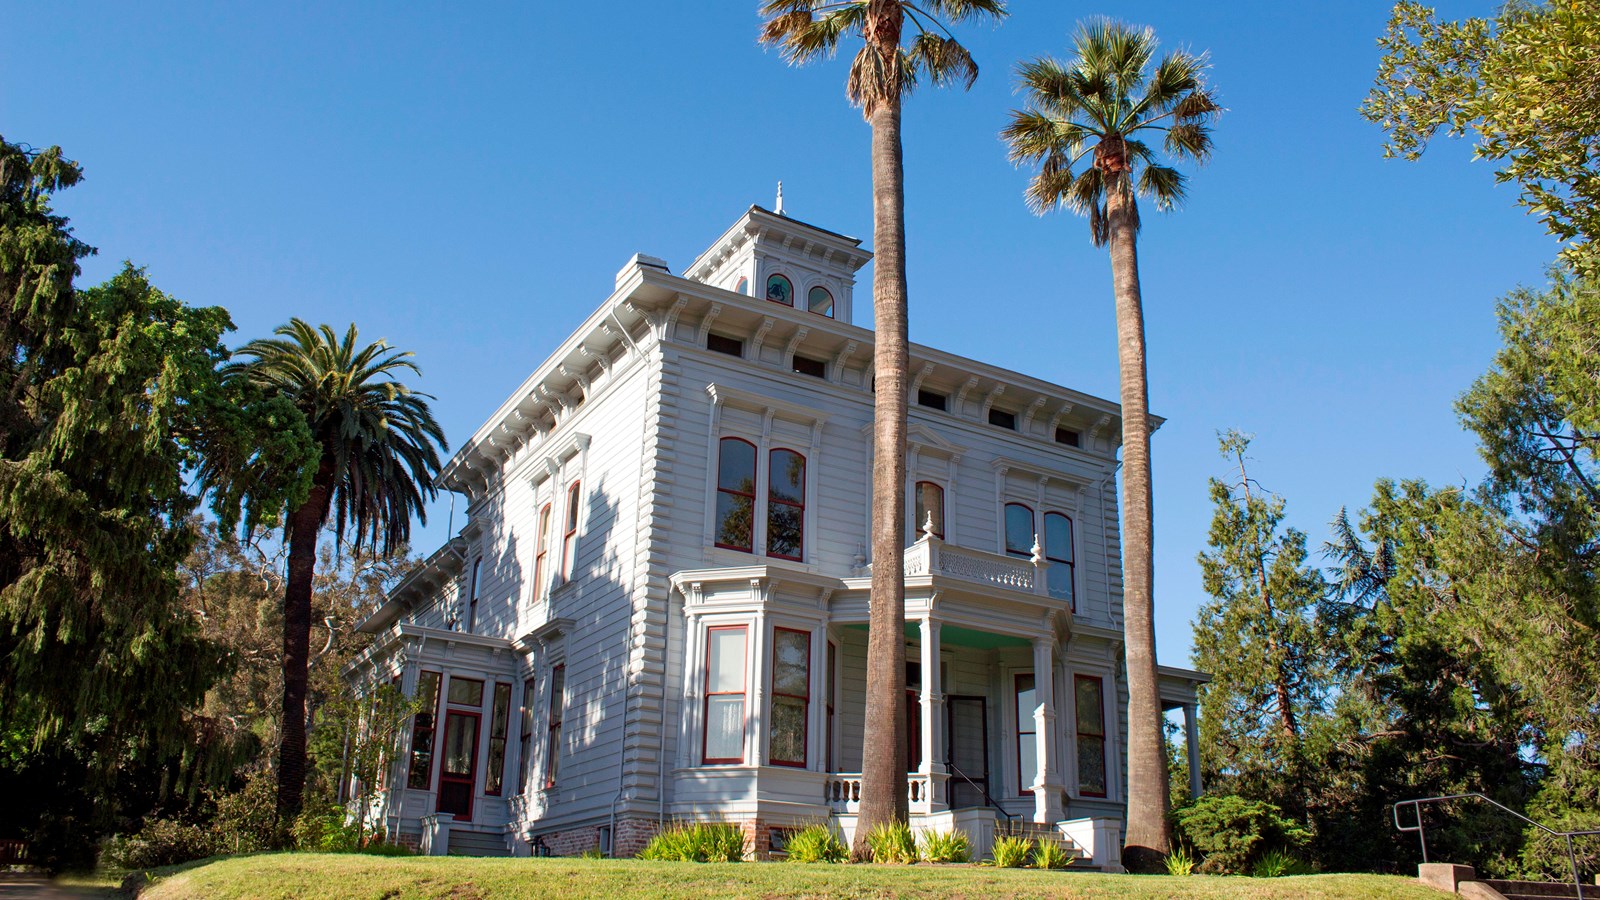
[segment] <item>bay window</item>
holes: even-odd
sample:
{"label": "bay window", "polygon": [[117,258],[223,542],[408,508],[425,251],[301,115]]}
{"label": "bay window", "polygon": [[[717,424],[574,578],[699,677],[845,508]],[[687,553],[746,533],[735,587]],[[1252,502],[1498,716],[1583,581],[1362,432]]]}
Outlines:
{"label": "bay window", "polygon": [[707,650],[705,668],[705,689],[702,762],[706,764],[740,764],[743,760],[746,694],[745,679],[747,635],[746,625],[710,627],[707,631]]}
{"label": "bay window", "polygon": [[414,715],[411,746],[411,756],[406,787],[427,791],[431,786],[437,714],[441,676],[439,672],[423,671],[419,676],[416,697],[424,701],[425,707]]}
{"label": "bay window", "polygon": [[488,762],[484,791],[486,795],[499,796],[503,787],[506,747],[509,725],[511,685],[507,683],[495,683],[489,735]]}
{"label": "bay window", "polygon": [[810,633],[784,628],[775,628],[773,640],[774,649],[772,673],[771,727],[769,737],[769,764],[806,767],[807,751],[810,673]]}

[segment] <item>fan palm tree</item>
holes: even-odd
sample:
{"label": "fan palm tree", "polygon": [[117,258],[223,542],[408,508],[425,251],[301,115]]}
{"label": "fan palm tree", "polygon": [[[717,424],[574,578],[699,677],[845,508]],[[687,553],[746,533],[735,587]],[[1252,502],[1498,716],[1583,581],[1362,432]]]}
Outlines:
{"label": "fan palm tree", "polygon": [[289,548],[288,572],[284,601],[283,683],[277,810],[280,822],[291,822],[301,808],[306,762],[306,705],[312,589],[319,534],[332,516],[337,540],[343,542],[346,529],[351,529],[356,550],[368,543],[387,554],[407,542],[412,514],[425,523],[424,504],[436,495],[434,480],[446,441],[426,402],[429,396],[412,391],[395,378],[402,371],[420,374],[409,353],[393,350],[384,340],[358,347],[356,327],[352,324],[341,340],[327,324],[316,328],[297,318],[275,330],[276,338],[250,341],[236,352],[250,360],[229,364],[227,374],[289,398],[303,415],[321,452],[306,500],[288,512],[285,530]]}
{"label": "fan palm tree", "polygon": [[1164,211],[1175,207],[1185,195],[1185,175],[1163,161],[1151,143],[1159,136],[1167,158],[1203,163],[1211,152],[1210,124],[1221,110],[1204,80],[1206,57],[1176,50],[1155,61],[1158,44],[1153,31],[1103,19],[1082,24],[1074,38],[1074,58],[1068,63],[1044,56],[1022,64],[1017,72],[1027,107],[1015,111],[1003,133],[1013,162],[1038,166],[1025,194],[1028,204],[1040,214],[1062,206],[1088,218],[1094,246],[1109,246],[1117,321],[1123,440],[1124,587],[1129,706],[1129,798],[1125,864],[1136,870],[1156,868],[1171,846],[1166,814],[1170,802],[1157,681],[1153,618],[1153,525],[1146,353],[1136,242],[1140,225],[1137,198],[1142,196]]}
{"label": "fan palm tree", "polygon": [[786,60],[796,65],[835,55],[842,38],[859,37],[863,42],[849,70],[845,93],[870,124],[875,258],[874,283],[874,373],[875,381],[871,612],[861,801],[853,856],[865,854],[865,837],[877,824],[908,820],[904,750],[906,742],[903,551],[908,355],[901,103],[923,75],[937,86],[958,82],[970,88],[979,73],[975,62],[944,24],[981,19],[1000,20],[1006,15],[1004,0],[924,0],[920,5],[903,0],[765,0],[762,43],[779,47]]}

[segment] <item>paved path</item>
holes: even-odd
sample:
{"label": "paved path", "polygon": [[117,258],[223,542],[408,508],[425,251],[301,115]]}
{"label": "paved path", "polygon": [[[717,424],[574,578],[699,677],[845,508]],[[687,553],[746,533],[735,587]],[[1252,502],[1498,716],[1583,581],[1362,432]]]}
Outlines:
{"label": "paved path", "polygon": [[115,891],[108,889],[55,885],[43,876],[0,873],[0,900],[104,900],[115,896]]}

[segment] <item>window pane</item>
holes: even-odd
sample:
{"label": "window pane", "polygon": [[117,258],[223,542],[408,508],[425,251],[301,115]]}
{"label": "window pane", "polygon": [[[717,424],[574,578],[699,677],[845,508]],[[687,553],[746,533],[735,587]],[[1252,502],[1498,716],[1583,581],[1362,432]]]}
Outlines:
{"label": "window pane", "polygon": [[570,486],[568,494],[566,516],[567,520],[566,529],[568,533],[575,531],[577,527],[581,494],[579,483],[575,482]]}
{"label": "window pane", "polygon": [[1034,730],[1034,712],[1038,704],[1036,696],[1034,678],[1033,674],[1020,674],[1016,676],[1017,700],[1017,718],[1019,730],[1029,732]]}
{"label": "window pane", "polygon": [[495,688],[491,732],[491,737],[502,738],[507,736],[509,717],[511,684],[496,684]]}
{"label": "window pane", "polygon": [[809,697],[809,634],[779,628],[775,633],[775,650],[773,680],[773,693]]}
{"label": "window pane", "polygon": [[708,632],[709,649],[706,693],[737,692],[742,693],[744,689],[745,645],[745,630],[741,627],[730,629],[715,629]]}
{"label": "window pane", "polygon": [[1104,796],[1106,791],[1105,741],[1103,737],[1079,736],[1078,747],[1079,789],[1081,793]]}
{"label": "window pane", "polygon": [[447,717],[445,743],[444,772],[451,775],[466,776],[473,773],[473,756],[476,750],[478,720],[476,716],[452,715]]}
{"label": "window pane", "polygon": [[769,505],[768,544],[767,550],[769,555],[799,560],[802,556],[803,544],[803,507],[795,505],[774,502]]}
{"label": "window pane", "polygon": [[794,306],[792,285],[787,278],[781,275],[773,275],[768,278],[766,296],[768,300],[790,306]]}
{"label": "window pane", "polygon": [[483,682],[479,680],[454,678],[449,682],[448,699],[451,704],[478,707],[482,705],[483,695]]}
{"label": "window pane", "polygon": [[754,494],[756,456],[756,451],[752,444],[736,438],[723,438],[719,446],[719,469],[718,484],[719,488]]}
{"label": "window pane", "polygon": [[808,293],[808,303],[809,311],[831,317],[833,313],[833,299],[830,293],[824,288],[819,285],[810,289]]}
{"label": "window pane", "polygon": [[930,482],[918,482],[916,486],[915,499],[915,536],[920,539],[924,527],[931,512],[933,522],[933,533],[942,539],[944,535],[944,491],[942,487]]}
{"label": "window pane", "polygon": [[772,451],[770,459],[771,463],[769,470],[769,499],[798,504],[804,503],[805,460],[803,456],[792,451],[780,449]]}
{"label": "window pane", "polygon": [[773,717],[769,751],[771,761],[793,763],[804,765],[806,760],[805,736],[806,730],[805,716],[806,712],[806,701],[797,698],[774,696],[772,703],[772,713]]}
{"label": "window pane", "polygon": [[1008,504],[1005,508],[1005,535],[1006,552],[1011,555],[1031,557],[1034,540],[1034,527],[1032,509],[1021,504]]}
{"label": "window pane", "polygon": [[1024,792],[1029,791],[1036,778],[1038,770],[1037,761],[1037,743],[1035,735],[1030,732],[1019,735],[1019,790]]}
{"label": "window pane", "polygon": [[705,748],[704,758],[709,759],[742,759],[744,716],[744,697],[740,694],[708,697]]}
{"label": "window pane", "polygon": [[1067,516],[1057,513],[1050,513],[1045,516],[1045,548],[1047,559],[1069,563],[1073,561],[1072,540],[1072,522]]}
{"label": "window pane", "polygon": [[485,778],[485,793],[489,795],[499,795],[502,789],[503,773],[505,754],[505,740],[501,738],[493,738],[489,741],[488,766]]}
{"label": "window pane", "polygon": [[1077,730],[1080,734],[1105,735],[1104,714],[1101,681],[1097,678],[1077,677],[1075,681]]}
{"label": "window pane", "polygon": [[727,547],[746,550],[750,550],[752,545],[752,535],[754,503],[751,497],[719,491],[717,497],[717,527],[715,543]]}

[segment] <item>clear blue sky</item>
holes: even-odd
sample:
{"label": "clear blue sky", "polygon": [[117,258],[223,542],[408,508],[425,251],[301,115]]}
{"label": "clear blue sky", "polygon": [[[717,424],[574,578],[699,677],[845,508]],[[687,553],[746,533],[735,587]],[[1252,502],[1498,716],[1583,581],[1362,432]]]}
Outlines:
{"label": "clear blue sky", "polygon": [[[263,335],[292,315],[361,329],[416,353],[451,441],[461,441],[610,290],[613,274],[636,250],[662,256],[678,271],[752,203],[770,204],[778,179],[794,216],[871,241],[867,128],[843,100],[844,59],[796,71],[756,45],[757,4],[634,2],[598,4],[129,4],[12,4],[0,67],[0,131],[8,140],[64,147],[89,176],[59,204],[101,254],[85,266],[90,281],[106,278],[124,258],[148,267],[157,285],[191,303],[228,306],[239,327],[236,342]],[[1080,219],[1031,216],[1019,200],[1027,176],[1008,165],[996,135],[1015,100],[1009,70],[1022,57],[1063,52],[1076,19],[1103,12],[1154,26],[1166,43],[1210,52],[1224,105],[1213,164],[1192,174],[1190,203],[1177,215],[1147,214],[1141,245],[1153,409],[1169,421],[1155,436],[1158,640],[1164,662],[1186,662],[1208,520],[1206,478],[1222,471],[1213,433],[1229,426],[1255,433],[1256,476],[1288,499],[1290,519],[1320,544],[1339,506],[1362,506],[1379,476],[1471,481],[1482,469],[1450,406],[1495,351],[1494,300],[1513,286],[1537,283],[1556,246],[1462,143],[1439,142],[1419,165],[1381,159],[1379,132],[1355,112],[1372,79],[1389,3],[1153,2],[1113,5],[1017,0],[1008,23],[961,33],[984,72],[971,93],[925,89],[910,100],[905,123],[912,339],[1107,397],[1118,395],[1109,268]],[[425,552],[444,540],[447,505],[437,506],[415,542]],[[1444,2],[1449,16],[1491,14],[1494,2]]]}

